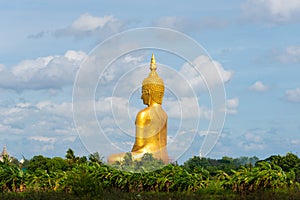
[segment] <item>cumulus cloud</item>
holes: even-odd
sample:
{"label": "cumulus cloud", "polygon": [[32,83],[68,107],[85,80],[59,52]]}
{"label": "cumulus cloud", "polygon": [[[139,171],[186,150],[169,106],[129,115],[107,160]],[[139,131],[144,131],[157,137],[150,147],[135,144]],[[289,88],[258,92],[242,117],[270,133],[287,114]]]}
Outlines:
{"label": "cumulus cloud", "polygon": [[[182,84],[178,85],[177,82],[185,83],[189,84],[194,90],[199,91],[207,91],[207,89],[212,89],[217,86],[225,83],[231,80],[232,76],[233,76],[233,72],[229,70],[225,70],[222,65],[218,61],[212,60],[207,56],[201,55],[194,60],[191,66],[189,63],[185,63],[177,73],[181,75],[175,77],[173,76],[168,79],[169,76],[166,75],[168,84],[172,86],[172,85],[176,85],[176,89],[180,95],[186,95],[188,86],[187,88],[186,84]],[[179,80],[182,79],[184,80]]]}
{"label": "cumulus cloud", "polygon": [[35,140],[41,142],[54,143],[56,140],[57,139],[52,137],[38,136],[32,136],[28,138],[31,140]]}
{"label": "cumulus cloud", "polygon": [[296,0],[247,0],[242,6],[242,10],[244,15],[247,20],[264,23],[270,24],[274,24],[291,22],[300,21],[300,1]]}
{"label": "cumulus cloud", "polygon": [[268,90],[268,87],[260,81],[256,81],[254,84],[249,87],[250,90],[258,92],[263,92]]}
{"label": "cumulus cloud", "polygon": [[248,132],[246,134],[245,132],[245,136],[244,134],[246,140],[250,142],[254,142],[257,143],[262,141],[262,137],[259,135],[254,133]]}
{"label": "cumulus cloud", "polygon": [[20,90],[29,89],[41,89],[60,88],[65,85],[72,84],[76,73],[82,61],[86,56],[85,52],[79,51],[68,51],[62,56],[52,56],[40,57],[36,59],[32,60],[26,60],[22,61],[18,64],[10,69],[8,69],[4,66],[0,67],[0,87],[8,89]]}
{"label": "cumulus cloud", "polygon": [[264,143],[264,135],[261,133],[265,133],[260,131],[262,130],[253,130],[251,131],[247,131],[247,132],[243,134],[243,136],[239,138],[238,146],[243,149],[247,151],[249,151],[262,150],[266,148],[266,146]]}
{"label": "cumulus cloud", "polygon": [[114,34],[126,29],[125,28],[132,22],[128,20],[121,20],[111,15],[98,16],[94,16],[89,13],[82,14],[76,19],[68,25],[62,28],[51,30],[43,30],[37,33],[31,34],[26,37],[32,39],[38,39],[42,38],[46,36],[63,37],[73,37],[77,39],[92,37],[100,38],[102,39],[108,37],[113,34]]}
{"label": "cumulus cloud", "polygon": [[300,103],[300,88],[295,88],[297,89],[291,89],[286,91],[285,94],[285,99],[288,101],[296,103]]}
{"label": "cumulus cloud", "polygon": [[87,13],[83,14],[71,24],[70,28],[74,30],[83,31],[92,31],[98,28],[100,28],[104,27],[107,23],[112,22],[116,20],[112,15],[100,17],[95,17],[89,14],[90,13]]}
{"label": "cumulus cloud", "polygon": [[129,54],[130,55],[126,55],[124,59],[124,63],[129,63],[138,64],[142,62],[142,60],[143,62],[145,58],[142,54],[142,56],[133,56]]}
{"label": "cumulus cloud", "polygon": [[296,139],[291,139],[290,142],[291,145],[299,145],[300,144],[300,140]]}
{"label": "cumulus cloud", "polygon": [[229,114],[236,114],[238,113],[239,99],[240,98],[235,97],[237,98],[227,99],[226,102],[226,113]]}
{"label": "cumulus cloud", "polygon": [[182,74],[188,73],[192,78],[192,85],[196,86],[196,88],[200,86],[200,85],[203,86],[204,84],[199,77],[199,73],[198,73],[194,70],[197,69],[205,80],[208,85],[208,87],[213,87],[219,84],[222,84],[228,82],[232,77],[233,73],[234,72],[225,70],[222,65],[218,62],[214,60],[212,60],[208,57],[206,56],[199,56],[194,60],[192,64],[195,66],[195,69],[192,68],[186,64],[184,65],[180,71],[180,73],[184,73]]}
{"label": "cumulus cloud", "polygon": [[49,133],[58,129],[67,129],[72,132],[71,130],[72,124],[72,104],[67,102],[57,103],[48,100],[46,101],[40,101],[35,104],[31,103],[17,103],[13,106],[4,107],[0,107],[1,112],[0,117],[2,127],[15,127],[19,129],[19,133],[26,134],[31,134],[40,133],[39,130],[43,133]]}
{"label": "cumulus cloud", "polygon": [[288,47],[282,51],[278,51],[274,52],[276,60],[277,60],[282,63],[300,63],[300,46],[290,46]]}
{"label": "cumulus cloud", "polygon": [[212,111],[208,107],[199,105],[195,98],[191,97],[183,97],[178,100],[170,99],[168,99],[168,98],[164,100],[164,107],[165,107],[169,117],[177,118],[182,119],[199,118],[209,120],[211,117]]}
{"label": "cumulus cloud", "polygon": [[73,36],[77,38],[82,37],[92,36],[97,36],[106,37],[114,33],[116,33],[122,30],[126,27],[126,23],[116,18],[112,15],[102,16],[104,17],[92,16],[92,15],[88,13],[84,13],[75,20],[68,26],[64,28],[55,30],[54,32],[54,36],[59,37],[69,36]]}
{"label": "cumulus cloud", "polygon": [[156,20],[154,23],[155,26],[167,28],[178,30],[182,30],[187,29],[191,25],[189,20],[188,19],[184,17],[172,16],[165,16]]}
{"label": "cumulus cloud", "polygon": [[[59,150],[62,154],[68,147],[71,147],[77,136],[73,123],[72,114],[72,104],[69,102],[54,103],[56,102],[48,100],[35,102],[31,97],[31,102],[25,101],[21,99],[14,99],[14,104],[0,104],[0,134],[3,141],[9,146],[14,146],[15,153],[32,156],[37,154],[37,152],[43,152],[48,154],[55,155]],[[51,152],[47,151],[51,148]]]}

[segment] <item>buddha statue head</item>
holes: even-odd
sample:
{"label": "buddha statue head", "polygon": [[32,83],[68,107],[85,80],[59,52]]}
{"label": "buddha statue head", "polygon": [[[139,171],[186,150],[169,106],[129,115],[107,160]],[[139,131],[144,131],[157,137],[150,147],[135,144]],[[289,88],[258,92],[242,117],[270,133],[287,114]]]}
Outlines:
{"label": "buddha statue head", "polygon": [[142,94],[141,99],[143,99],[143,103],[148,106],[153,103],[162,104],[162,102],[164,94],[164,84],[163,80],[159,77],[156,71],[156,62],[154,56],[154,54],[152,54],[152,56],[150,66],[150,70],[151,70],[147,78],[144,79],[142,83]]}

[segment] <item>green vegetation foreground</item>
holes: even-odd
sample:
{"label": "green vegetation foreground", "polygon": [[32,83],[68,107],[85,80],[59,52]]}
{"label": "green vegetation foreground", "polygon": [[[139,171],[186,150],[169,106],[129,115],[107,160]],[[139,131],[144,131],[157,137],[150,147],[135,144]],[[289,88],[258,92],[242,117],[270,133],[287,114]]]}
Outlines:
{"label": "green vegetation foreground", "polygon": [[[29,199],[29,195],[34,199],[45,199],[58,198],[57,196],[68,198],[91,198],[95,197],[104,199],[104,197],[112,199],[118,198],[123,199],[127,198],[132,199],[163,199],[169,197],[173,199],[193,199],[210,198],[212,199],[222,197],[247,199],[254,195],[259,195],[260,197],[276,199],[300,199],[300,160],[296,155],[289,153],[285,156],[272,156],[264,160],[258,161],[254,158],[243,157],[236,159],[225,157],[218,160],[206,158],[193,157],[187,161],[181,166],[170,164],[162,168],[155,171],[151,171],[151,167],[159,165],[160,162],[154,159],[151,155],[147,155],[139,162],[133,161],[129,156],[125,163],[119,163],[118,167],[126,171],[121,171],[112,167],[103,164],[98,153],[90,155],[88,160],[86,157],[76,157],[71,149],[69,149],[65,159],[56,157],[54,158],[48,158],[41,156],[35,156],[30,160],[25,161],[23,164],[15,164],[9,158],[5,158],[0,164],[0,199],[18,198]],[[139,171],[138,173],[131,172],[132,170]]]}

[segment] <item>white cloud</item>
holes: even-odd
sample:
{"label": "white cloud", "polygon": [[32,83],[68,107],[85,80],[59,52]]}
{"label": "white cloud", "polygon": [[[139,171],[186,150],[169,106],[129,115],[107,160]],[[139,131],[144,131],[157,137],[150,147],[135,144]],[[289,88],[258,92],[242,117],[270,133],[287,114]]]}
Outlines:
{"label": "white cloud", "polygon": [[63,134],[63,133],[70,134],[74,134],[71,103],[65,102],[60,103],[56,103],[49,101],[42,101],[35,104],[31,103],[16,103],[16,105],[11,107],[0,107],[0,119],[1,123],[0,126],[3,131],[7,129],[7,133],[14,134],[18,134],[36,136],[36,135],[43,136],[51,135],[56,133]]}
{"label": "white cloud", "polygon": [[88,13],[82,14],[76,19],[68,25],[63,28],[58,29],[54,30],[43,30],[37,33],[31,34],[26,37],[32,39],[38,39],[42,38],[46,36],[63,37],[73,37],[77,39],[85,38],[89,38],[91,37],[99,39],[104,39],[108,37],[121,31],[125,30],[128,24],[133,22],[129,20],[122,20],[117,18],[112,15],[94,16]]}
{"label": "white cloud", "polygon": [[27,108],[31,106],[31,103],[25,102],[20,102],[22,103],[17,103],[16,107],[25,108]]}
{"label": "white cloud", "polygon": [[237,108],[239,104],[239,99],[238,98],[234,98],[232,99],[228,99],[227,102],[227,107],[230,108]]}
{"label": "white cloud", "polygon": [[266,147],[262,144],[250,143],[244,143],[240,144],[240,147],[242,147],[247,151],[264,150],[265,148]]}
{"label": "white cloud", "polygon": [[239,100],[236,96],[236,98],[228,99],[226,101],[226,113],[229,114],[237,114],[238,112],[237,107],[238,109],[239,104]]}
{"label": "white cloud", "polygon": [[210,131],[206,130],[202,130],[198,132],[199,136],[214,135],[219,135],[219,132],[217,131]]}
{"label": "white cloud", "polygon": [[290,140],[290,144],[295,145],[299,145],[300,144],[300,140],[295,139],[291,139],[293,140]]}
{"label": "white cloud", "polygon": [[32,89],[41,89],[60,88],[65,85],[72,84],[76,73],[79,66],[86,56],[85,52],[79,51],[68,51],[62,56],[52,56],[40,57],[36,59],[32,60],[26,60],[22,61],[11,69],[10,70],[2,66],[0,72],[0,87],[5,88],[17,90]]}
{"label": "white cloud", "polygon": [[67,51],[64,55],[64,57],[65,57],[70,61],[78,61],[80,62],[84,60],[87,56],[85,52],[81,51],[76,51],[71,50]]}
{"label": "white cloud", "polygon": [[260,81],[256,81],[254,84],[249,87],[250,90],[258,92],[263,92],[268,90],[268,87],[265,85]]}
{"label": "white cloud", "polygon": [[300,1],[298,0],[247,0],[242,6],[242,10],[247,20],[271,24],[291,22],[300,20],[300,14],[299,16],[300,8]]}
{"label": "white cloud", "polygon": [[[14,126],[9,124],[8,125],[4,124],[0,124],[0,133],[5,133],[16,134],[18,135],[23,133],[23,132],[20,128],[16,127],[12,127]],[[4,120],[3,123],[5,123]]]}
{"label": "white cloud", "polygon": [[184,17],[172,16],[164,16],[155,21],[154,24],[155,26],[167,28],[178,30],[183,30],[187,28],[190,24],[188,19]]}
{"label": "white cloud", "polygon": [[194,97],[183,97],[178,100],[175,100],[166,98],[163,103],[164,106],[169,117],[183,119],[200,118],[209,120],[211,117],[212,111],[208,108],[204,106],[200,106]]}
{"label": "white cloud", "polygon": [[136,64],[140,63],[145,60],[144,56],[133,56],[129,54],[127,55],[126,55],[124,59],[124,63],[131,63]]}
{"label": "white cloud", "polygon": [[276,59],[282,63],[300,63],[300,46],[289,46],[282,52],[275,52],[275,55]]}
{"label": "white cloud", "polygon": [[126,27],[126,23],[125,22],[118,19],[111,15],[104,16],[102,17],[92,16],[92,15],[88,13],[84,13],[78,18],[72,22],[72,24],[65,28],[55,30],[54,32],[54,36],[58,37],[67,36],[73,36],[77,38],[82,37],[86,37],[93,36],[105,38],[112,34],[117,33],[124,29]]}
{"label": "white cloud", "polygon": [[199,77],[199,73],[196,70],[198,70],[207,83],[209,87],[214,87],[215,85],[222,84],[229,81],[232,77],[233,73],[232,71],[226,71],[219,62],[210,59],[209,57],[205,56],[199,56],[194,60],[192,64],[195,66],[195,71],[192,67],[185,64],[179,72],[184,74],[186,73],[190,75],[193,79],[192,80],[192,85],[196,86],[196,88],[200,85],[204,86],[203,80]]}
{"label": "white cloud", "polygon": [[33,136],[28,138],[31,140],[35,140],[41,142],[53,143],[57,140],[56,139],[52,137],[38,136]]}
{"label": "white cloud", "polygon": [[86,14],[82,14],[79,18],[74,21],[70,27],[71,29],[79,31],[92,31],[98,28],[103,28],[107,23],[112,22],[116,20],[112,15],[100,17],[95,17],[89,14],[90,13],[84,13]]}
{"label": "white cloud", "polygon": [[[207,89],[212,89],[217,86],[225,83],[231,80],[233,73],[232,71],[226,70],[223,67],[218,61],[212,60],[207,56],[201,55],[196,58],[192,63],[192,66],[188,63],[183,64],[183,65],[177,74],[171,76],[170,72],[165,73],[164,76],[168,78],[166,78],[166,83],[171,86],[176,86],[175,90],[179,96],[187,95],[192,93],[188,90],[190,87],[195,91],[207,91]],[[182,84],[178,85],[179,81]]]}
{"label": "white cloud", "polygon": [[247,132],[244,136],[245,136],[245,139],[249,142],[253,142],[257,143],[262,141],[262,137],[256,133]]}
{"label": "white cloud", "polygon": [[6,69],[5,65],[1,64],[0,65],[0,72],[3,71],[7,70]]}
{"label": "white cloud", "polygon": [[251,131],[247,131],[243,136],[238,139],[238,146],[243,149],[247,151],[249,151],[262,150],[266,148],[265,144],[263,142],[264,138],[265,138],[263,134],[265,132],[261,132],[261,130],[253,130]]}
{"label": "white cloud", "polygon": [[44,112],[48,112],[48,114],[65,117],[68,118],[71,116],[72,116],[72,103],[69,102],[55,103],[48,100],[46,101],[44,101],[38,102],[35,107]]}
{"label": "white cloud", "polygon": [[285,94],[285,99],[291,102],[300,103],[300,88],[296,88],[296,89],[287,90]]}
{"label": "white cloud", "polygon": [[[63,153],[66,149],[75,145],[81,144],[80,141],[74,141],[78,136],[74,127],[71,108],[71,102],[66,102],[56,103],[53,101],[40,101],[35,104],[32,96],[29,103],[20,97],[27,92],[23,92],[18,95],[19,98],[14,99],[14,103],[10,105],[4,104],[0,104],[0,133],[2,141],[12,148],[18,156],[24,155],[28,158],[40,152],[46,153],[46,155],[54,156],[64,154],[57,154],[58,152]],[[34,96],[42,91],[38,91],[33,94]],[[55,96],[51,98],[57,100]]]}

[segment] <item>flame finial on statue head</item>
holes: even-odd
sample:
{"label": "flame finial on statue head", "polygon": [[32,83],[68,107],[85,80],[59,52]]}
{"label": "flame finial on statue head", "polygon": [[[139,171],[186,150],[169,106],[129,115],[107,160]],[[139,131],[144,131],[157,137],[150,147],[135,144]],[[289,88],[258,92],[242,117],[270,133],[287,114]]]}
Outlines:
{"label": "flame finial on statue head", "polygon": [[156,65],[155,56],[154,58],[154,53],[153,53],[151,58],[150,69],[151,71],[155,70],[154,71],[157,69]]}

